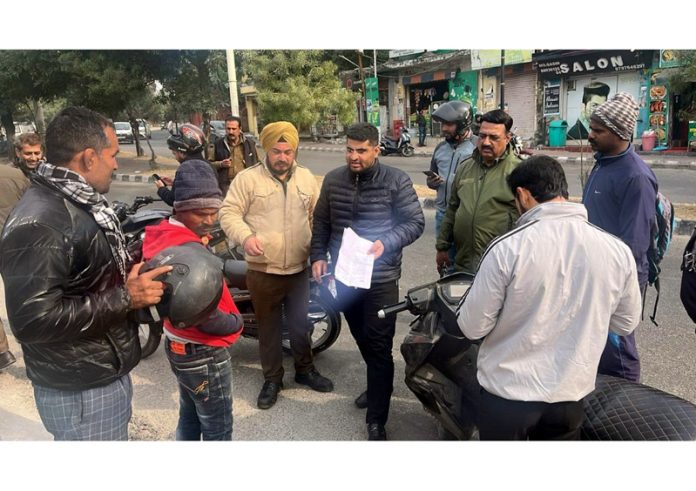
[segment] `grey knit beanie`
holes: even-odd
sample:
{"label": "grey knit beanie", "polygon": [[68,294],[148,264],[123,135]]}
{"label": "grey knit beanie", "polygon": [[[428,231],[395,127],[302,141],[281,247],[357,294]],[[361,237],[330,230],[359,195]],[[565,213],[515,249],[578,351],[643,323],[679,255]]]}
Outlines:
{"label": "grey knit beanie", "polygon": [[222,193],[218,186],[218,181],[215,172],[207,162],[200,160],[193,159],[184,161],[176,172],[173,186],[174,194],[174,209],[177,211],[183,211],[195,209],[211,208],[215,208],[219,209],[222,205]]}

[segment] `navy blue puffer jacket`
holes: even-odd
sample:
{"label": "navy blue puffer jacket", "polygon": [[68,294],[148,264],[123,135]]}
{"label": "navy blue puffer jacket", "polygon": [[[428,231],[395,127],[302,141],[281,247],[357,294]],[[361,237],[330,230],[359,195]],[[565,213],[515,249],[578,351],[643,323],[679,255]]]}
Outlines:
{"label": "navy blue puffer jacket", "polygon": [[401,274],[402,249],[419,238],[424,229],[424,216],[411,180],[406,173],[398,169],[376,162],[372,167],[360,173],[354,173],[346,166],[332,170],[325,176],[314,214],[310,261],[325,260],[329,251],[334,265],[337,259],[344,228],[351,227],[359,236],[372,241],[380,240],[384,245],[384,254],[375,262],[371,283],[380,283],[399,279]]}

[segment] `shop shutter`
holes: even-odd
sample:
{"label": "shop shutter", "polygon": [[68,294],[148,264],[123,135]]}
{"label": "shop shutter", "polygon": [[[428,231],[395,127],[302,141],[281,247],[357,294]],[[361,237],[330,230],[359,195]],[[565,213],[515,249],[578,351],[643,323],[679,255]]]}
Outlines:
{"label": "shop shutter", "polygon": [[508,106],[508,112],[513,119],[513,127],[518,135],[524,140],[528,140],[534,137],[536,126],[536,85],[537,75],[535,71],[530,73],[525,73],[506,75],[505,82],[505,101]]}

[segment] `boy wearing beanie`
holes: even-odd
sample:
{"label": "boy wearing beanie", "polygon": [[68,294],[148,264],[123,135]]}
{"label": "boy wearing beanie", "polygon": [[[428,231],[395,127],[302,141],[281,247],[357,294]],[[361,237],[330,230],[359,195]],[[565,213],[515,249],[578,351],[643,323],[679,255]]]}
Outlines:
{"label": "boy wearing beanie", "polygon": [[[232,440],[232,382],[231,359],[227,348],[239,338],[243,325],[243,320],[223,280],[221,299],[215,312],[205,321],[198,325],[175,328],[169,319],[164,319],[165,351],[179,386],[180,400],[179,419],[176,431],[176,440]],[[150,259],[163,249],[188,243],[207,244],[207,235],[216,220],[222,201],[222,196],[215,173],[207,162],[193,159],[183,162],[177,171],[174,182],[174,215],[156,225],[146,227],[143,248],[144,261]]]}

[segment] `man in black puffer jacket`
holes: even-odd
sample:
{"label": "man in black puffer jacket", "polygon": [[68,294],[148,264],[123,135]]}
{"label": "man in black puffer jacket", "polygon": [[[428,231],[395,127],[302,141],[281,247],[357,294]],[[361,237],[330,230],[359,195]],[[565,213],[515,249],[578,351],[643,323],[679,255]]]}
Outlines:
{"label": "man in black puffer jacket", "polygon": [[398,302],[398,280],[401,275],[402,249],[416,240],[424,231],[424,216],[411,180],[405,172],[378,162],[379,138],[377,128],[367,123],[357,123],[347,130],[346,167],[331,170],[325,177],[314,213],[311,249],[312,274],[316,281],[321,282],[321,276],[328,272],[327,251],[336,265],[344,228],[350,227],[361,237],[374,242],[370,252],[375,255],[375,259],[370,288],[366,290],[348,287],[337,281],[337,298],[353,336],[367,365],[367,390],[354,401],[359,408],[367,408],[366,420],[369,440],[386,440],[385,426],[388,416],[390,399],[393,388],[394,365],[392,355],[392,347],[395,330],[396,314],[377,319],[377,313],[383,306]]}
{"label": "man in black puffer jacket", "polygon": [[158,268],[138,276],[142,263],[129,270],[130,263],[120,226],[103,193],[108,192],[112,173],[117,167],[118,142],[112,124],[104,117],[85,108],[72,107],[59,112],[48,126],[46,135],[47,161],[38,164],[32,184],[9,215],[0,240],[0,268],[5,286],[7,310],[11,328],[22,349],[28,377],[32,381],[37,408],[45,427],[58,440],[127,440],[127,428],[131,413],[132,386],[129,374],[141,357],[136,323],[128,319],[128,311],[159,303],[164,285],[152,278],[172,270],[170,266]]}

